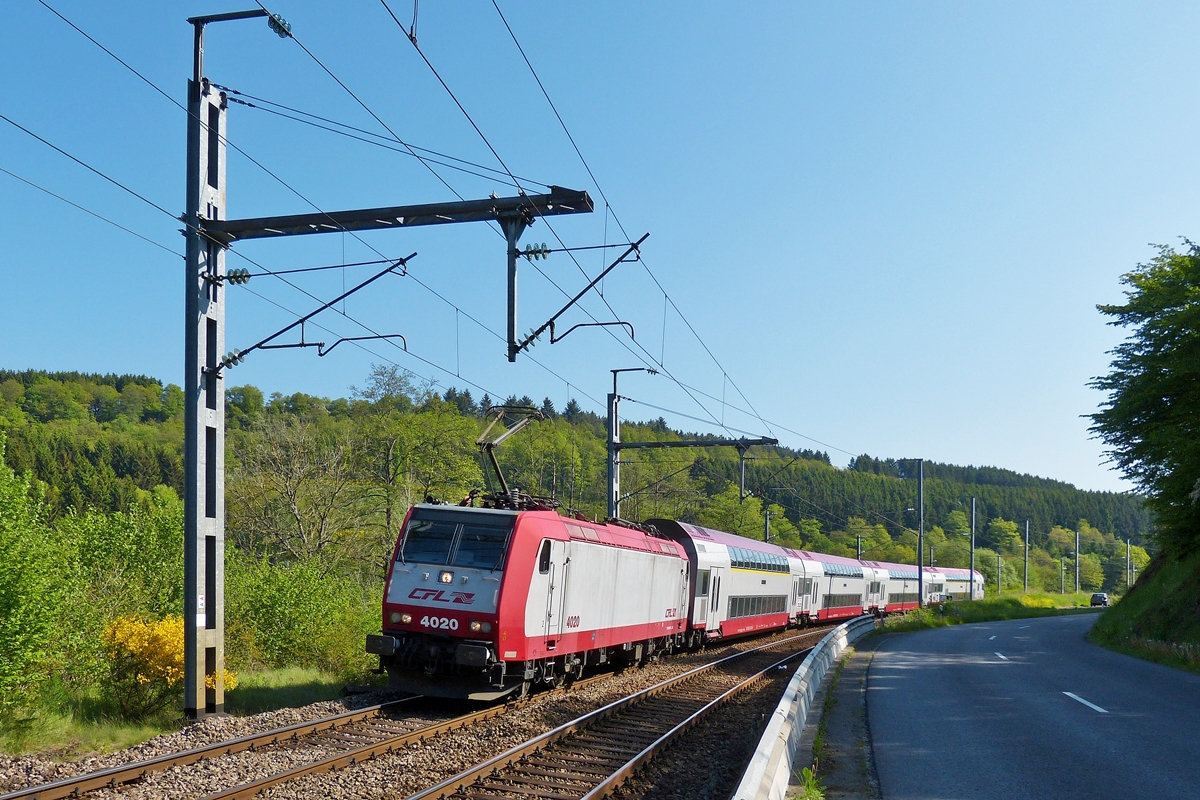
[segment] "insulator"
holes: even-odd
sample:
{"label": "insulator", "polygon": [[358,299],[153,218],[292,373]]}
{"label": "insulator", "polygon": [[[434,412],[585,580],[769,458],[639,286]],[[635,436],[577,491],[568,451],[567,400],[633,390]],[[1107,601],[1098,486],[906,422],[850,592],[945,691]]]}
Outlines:
{"label": "insulator", "polygon": [[283,18],[277,15],[271,14],[268,17],[268,24],[271,30],[282,38],[288,38],[291,34],[291,25]]}

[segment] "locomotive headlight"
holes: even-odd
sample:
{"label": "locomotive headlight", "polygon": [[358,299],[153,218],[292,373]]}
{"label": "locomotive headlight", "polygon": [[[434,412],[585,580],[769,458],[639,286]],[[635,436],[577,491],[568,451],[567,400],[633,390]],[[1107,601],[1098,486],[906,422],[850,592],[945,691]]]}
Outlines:
{"label": "locomotive headlight", "polygon": [[477,621],[471,621],[469,624],[470,631],[475,632],[480,632],[482,629],[482,624]]}
{"label": "locomotive headlight", "polygon": [[405,613],[400,615],[400,622],[403,624],[409,624],[412,622],[412,618],[411,614]]}
{"label": "locomotive headlight", "polygon": [[394,624],[396,623],[400,623],[401,619],[401,615],[397,612],[391,612],[389,616],[390,622]]}
{"label": "locomotive headlight", "polygon": [[453,583],[454,573],[450,571],[441,571],[438,578],[439,582],[444,584],[448,584]]}
{"label": "locomotive headlight", "polygon": [[482,632],[486,633],[490,633],[492,629],[492,625],[488,622],[484,622],[482,625]]}

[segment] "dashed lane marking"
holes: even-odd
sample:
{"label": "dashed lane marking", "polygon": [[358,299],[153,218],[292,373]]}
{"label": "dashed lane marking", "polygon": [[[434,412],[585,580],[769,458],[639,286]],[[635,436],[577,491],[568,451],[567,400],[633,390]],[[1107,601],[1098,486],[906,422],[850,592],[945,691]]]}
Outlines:
{"label": "dashed lane marking", "polygon": [[997,637],[994,635],[990,637],[989,636],[989,641],[992,640],[993,640]]}
{"label": "dashed lane marking", "polygon": [[1100,707],[1086,700],[1071,692],[1064,691],[1063,694],[1077,701],[1082,704],[1087,706],[1100,713],[1106,714],[1109,713],[1106,709]]}
{"label": "dashed lane marking", "polygon": [[1026,626],[1019,626],[1018,630],[1019,629],[1025,629],[1031,627],[1028,625],[1024,625]]}
{"label": "dashed lane marking", "polygon": [[995,655],[999,657],[1000,659],[1005,660],[1010,660],[999,652],[995,652]]}

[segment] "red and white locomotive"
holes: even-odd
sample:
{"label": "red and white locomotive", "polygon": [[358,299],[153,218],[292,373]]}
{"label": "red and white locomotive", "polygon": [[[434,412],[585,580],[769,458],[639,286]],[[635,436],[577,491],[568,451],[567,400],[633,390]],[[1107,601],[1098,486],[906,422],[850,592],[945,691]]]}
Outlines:
{"label": "red and white locomotive", "polygon": [[[367,637],[367,651],[379,655],[391,688],[432,696],[490,700],[525,692],[535,684],[557,685],[596,664],[633,664],[660,653],[699,646],[707,641],[860,615],[908,610],[917,606],[917,572],[915,566],[863,561],[791,549],[681,522],[654,519],[642,526],[616,521],[597,523],[563,516],[551,509],[516,510],[421,504],[411,508],[391,559],[384,595],[382,634]],[[946,588],[974,580],[982,597],[982,575],[964,570],[937,569],[926,573],[927,600],[966,595]]]}

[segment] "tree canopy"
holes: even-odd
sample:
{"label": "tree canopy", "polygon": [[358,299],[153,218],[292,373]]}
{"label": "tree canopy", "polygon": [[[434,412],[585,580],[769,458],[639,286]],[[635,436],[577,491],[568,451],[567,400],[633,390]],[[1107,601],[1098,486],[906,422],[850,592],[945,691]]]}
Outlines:
{"label": "tree canopy", "polygon": [[1093,417],[1092,429],[1109,445],[1111,457],[1124,473],[1144,490],[1161,528],[1160,537],[1163,544],[1186,553],[1200,545],[1200,247],[1189,241],[1183,254],[1163,245],[1155,258],[1121,278],[1128,287],[1125,304],[1101,305],[1098,310],[1111,318],[1110,324],[1131,329],[1129,337],[1112,351],[1113,359],[1109,374],[1095,379],[1091,385],[1108,393],[1107,400]]}

